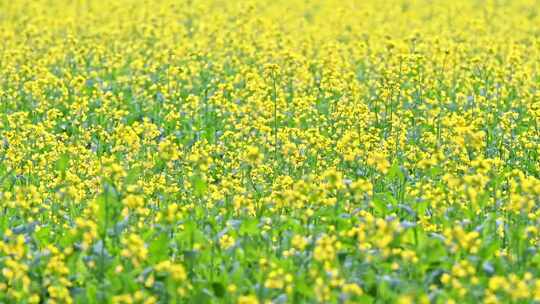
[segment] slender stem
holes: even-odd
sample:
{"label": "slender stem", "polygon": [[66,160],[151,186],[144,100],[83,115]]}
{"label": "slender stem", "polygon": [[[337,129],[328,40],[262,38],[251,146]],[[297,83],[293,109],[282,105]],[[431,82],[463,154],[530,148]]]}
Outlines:
{"label": "slender stem", "polygon": [[272,72],[273,87],[272,100],[273,98],[274,108],[274,134],[275,152],[275,156],[274,156],[276,164],[277,164],[278,146],[278,127],[277,106],[277,96],[276,81],[276,77],[275,72]]}

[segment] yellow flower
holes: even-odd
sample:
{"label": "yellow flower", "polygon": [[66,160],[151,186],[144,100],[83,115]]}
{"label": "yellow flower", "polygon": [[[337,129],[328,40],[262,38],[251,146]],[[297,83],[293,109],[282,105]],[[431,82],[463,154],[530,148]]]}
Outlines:
{"label": "yellow flower", "polygon": [[251,166],[255,166],[259,165],[262,161],[263,160],[263,156],[258,147],[254,146],[248,146],[246,149],[245,156],[244,156],[247,163],[251,165]]}
{"label": "yellow flower", "polygon": [[304,250],[308,243],[307,239],[304,237],[300,235],[294,235],[291,241],[292,246],[296,249],[300,251],[302,251]]}
{"label": "yellow flower", "polygon": [[235,240],[232,236],[225,234],[219,239],[219,244],[222,249],[228,249],[234,246],[235,244]]}
{"label": "yellow flower", "polygon": [[246,295],[238,297],[237,304],[258,304],[259,302],[256,296],[252,295]]}

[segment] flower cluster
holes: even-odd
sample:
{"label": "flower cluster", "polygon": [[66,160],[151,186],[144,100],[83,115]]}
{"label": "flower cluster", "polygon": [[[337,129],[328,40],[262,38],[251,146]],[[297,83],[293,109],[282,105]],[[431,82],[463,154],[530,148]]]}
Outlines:
{"label": "flower cluster", "polygon": [[527,303],[540,301],[540,37],[540,13],[534,1],[285,0],[263,1],[182,0],[52,1],[0,1],[0,258],[0,303]]}

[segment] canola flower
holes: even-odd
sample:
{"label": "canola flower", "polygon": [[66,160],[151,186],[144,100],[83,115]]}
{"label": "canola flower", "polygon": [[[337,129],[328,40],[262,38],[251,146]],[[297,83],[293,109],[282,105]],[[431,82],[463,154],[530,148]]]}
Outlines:
{"label": "canola flower", "polygon": [[403,0],[315,0],[237,1],[207,0],[27,1],[0,1],[0,289],[0,303],[540,303],[540,90],[540,12],[536,1],[457,0],[453,1]]}

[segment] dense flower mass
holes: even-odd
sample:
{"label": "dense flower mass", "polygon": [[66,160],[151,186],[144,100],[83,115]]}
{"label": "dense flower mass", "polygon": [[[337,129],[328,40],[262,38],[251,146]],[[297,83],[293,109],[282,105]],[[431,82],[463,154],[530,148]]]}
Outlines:
{"label": "dense flower mass", "polygon": [[270,1],[182,0],[47,0],[0,1],[0,270],[0,303],[540,303],[540,8],[534,0],[390,0],[274,0]]}

